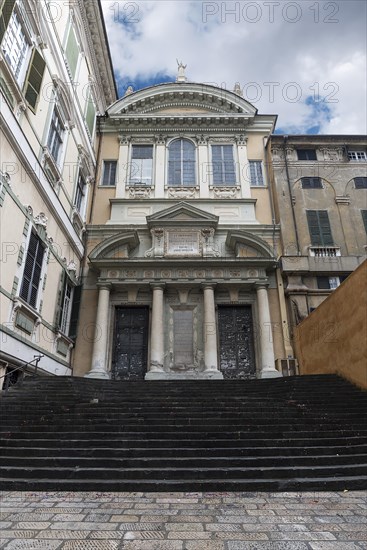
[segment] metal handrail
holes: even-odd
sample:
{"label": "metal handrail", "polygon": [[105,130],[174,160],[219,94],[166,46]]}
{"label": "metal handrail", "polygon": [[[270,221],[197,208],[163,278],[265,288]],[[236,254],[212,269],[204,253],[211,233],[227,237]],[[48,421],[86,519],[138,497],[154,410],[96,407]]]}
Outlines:
{"label": "metal handrail", "polygon": [[[38,365],[39,361],[44,357],[43,353],[38,355],[34,355],[34,358],[26,363],[19,366],[13,369],[12,368],[11,374],[19,370],[23,370],[23,371],[34,362],[35,362],[35,368],[34,373],[37,374]],[[1,380],[7,377],[10,373],[7,373],[1,376],[0,375],[0,380]],[[7,387],[6,386],[5,391],[9,388]]]}

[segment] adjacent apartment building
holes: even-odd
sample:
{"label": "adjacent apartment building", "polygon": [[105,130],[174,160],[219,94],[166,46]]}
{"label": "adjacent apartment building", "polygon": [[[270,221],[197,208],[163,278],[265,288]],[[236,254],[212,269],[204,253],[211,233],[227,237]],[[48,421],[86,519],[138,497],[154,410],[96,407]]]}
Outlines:
{"label": "adjacent apartment building", "polygon": [[337,135],[295,135],[291,136],[273,135],[268,146],[268,154],[273,190],[276,218],[281,227],[282,253],[280,264],[284,283],[290,327],[296,325],[318,306],[366,257],[367,246],[367,144],[365,136]]}
{"label": "adjacent apartment building", "polygon": [[108,105],[114,102],[117,96],[104,25],[99,2],[50,2],[46,0],[0,0],[0,91],[1,119],[0,142],[1,151],[0,178],[1,249],[0,316],[1,347],[0,358],[1,374],[44,355],[38,366],[49,374],[71,374],[71,353],[75,339],[75,322],[80,292],[80,279],[85,247],[83,239],[88,197],[94,184],[96,161],[95,141],[96,131],[96,115],[104,113]]}

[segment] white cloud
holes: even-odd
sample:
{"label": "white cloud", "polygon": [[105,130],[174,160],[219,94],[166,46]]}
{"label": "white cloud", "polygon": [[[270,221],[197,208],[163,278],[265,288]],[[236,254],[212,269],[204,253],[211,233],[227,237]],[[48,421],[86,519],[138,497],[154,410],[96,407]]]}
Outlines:
{"label": "white cloud", "polygon": [[[366,133],[366,3],[353,0],[346,2],[307,1],[290,2],[283,0],[276,2],[212,2],[180,0],[147,0],[128,2],[113,2],[103,0],[102,4],[117,78],[130,81],[148,82],[155,81],[158,74],[168,74],[175,78],[177,57],[188,65],[187,76],[191,81],[212,83],[232,89],[235,82],[239,81],[249,99],[263,113],[279,114],[278,127],[288,132],[306,132],[309,128],[319,127],[319,133]],[[317,99],[318,90],[324,101],[320,106],[310,103],[310,97]],[[270,14],[273,9],[274,18],[270,23]],[[274,98],[269,92],[273,86]]]}

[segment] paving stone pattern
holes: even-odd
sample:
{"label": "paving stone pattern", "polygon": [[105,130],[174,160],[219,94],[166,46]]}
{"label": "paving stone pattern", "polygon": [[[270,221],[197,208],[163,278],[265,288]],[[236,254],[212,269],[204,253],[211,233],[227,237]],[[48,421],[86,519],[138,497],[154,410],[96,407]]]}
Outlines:
{"label": "paving stone pattern", "polygon": [[184,550],[367,550],[367,491],[346,491],[342,492],[260,493],[142,493],[2,492],[0,500],[0,550],[11,550]]}

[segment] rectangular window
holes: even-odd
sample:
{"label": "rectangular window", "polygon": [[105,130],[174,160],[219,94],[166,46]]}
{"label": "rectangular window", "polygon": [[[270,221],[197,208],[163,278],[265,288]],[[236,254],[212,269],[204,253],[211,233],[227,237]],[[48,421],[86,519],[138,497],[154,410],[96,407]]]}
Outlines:
{"label": "rectangular window", "polygon": [[362,219],[363,221],[366,233],[367,235],[367,210],[361,210]]}
{"label": "rectangular window", "polygon": [[1,49],[13,73],[15,78],[20,86],[23,84],[31,50],[30,40],[26,34],[24,25],[16,8],[14,9],[9,19],[7,28],[4,34]]}
{"label": "rectangular window", "polygon": [[15,0],[0,0],[0,44],[4,37],[7,28],[9,24],[10,18],[11,18],[15,3]]}
{"label": "rectangular window", "polygon": [[65,132],[65,129],[61,121],[61,119],[56,108],[55,107],[52,116],[51,122],[47,144],[51,154],[54,159],[57,164],[59,159]]}
{"label": "rectangular window", "polygon": [[312,246],[333,246],[333,240],[329,221],[328,212],[323,210],[310,210],[306,211],[311,241]]}
{"label": "rectangular window", "polygon": [[86,187],[86,183],[82,175],[82,174],[79,173],[75,197],[75,203],[74,203],[80,214],[82,209],[83,206]]}
{"label": "rectangular window", "polygon": [[354,177],[355,188],[358,189],[367,189],[367,177],[356,177],[355,179]]}
{"label": "rectangular window", "polygon": [[250,180],[251,186],[264,186],[264,182],[262,168],[262,162],[260,161],[249,161],[250,173]]}
{"label": "rectangular window", "polygon": [[297,149],[297,154],[298,160],[304,160],[308,161],[317,160],[316,151],[315,149]]}
{"label": "rectangular window", "polygon": [[86,114],[85,115],[85,120],[91,137],[92,139],[94,131],[96,116],[96,110],[95,105],[93,101],[91,93],[89,93],[87,104]]}
{"label": "rectangular window", "polygon": [[305,177],[301,178],[302,189],[318,189],[322,188],[322,183],[321,178],[317,177]]}
{"label": "rectangular window", "polygon": [[356,161],[366,161],[367,159],[367,153],[364,151],[348,151],[348,156],[349,160]]}
{"label": "rectangular window", "polygon": [[348,277],[348,275],[344,275],[342,276],[318,276],[317,279],[317,283],[318,289],[321,289],[334,290],[339,287],[342,282]]}
{"label": "rectangular window", "polygon": [[132,185],[136,185],[140,184],[145,185],[152,185],[153,161],[153,145],[133,145],[132,148],[129,183]]}
{"label": "rectangular window", "polygon": [[117,161],[103,161],[103,174],[101,184],[103,186],[115,186],[116,182]]}
{"label": "rectangular window", "polygon": [[235,185],[236,181],[235,166],[233,154],[233,145],[212,145],[211,149],[212,153],[212,160],[213,182],[214,185]]}
{"label": "rectangular window", "polygon": [[20,294],[20,297],[33,307],[36,307],[38,290],[39,286],[45,249],[45,247],[43,243],[36,233],[32,230],[28,247],[24,270]]}

